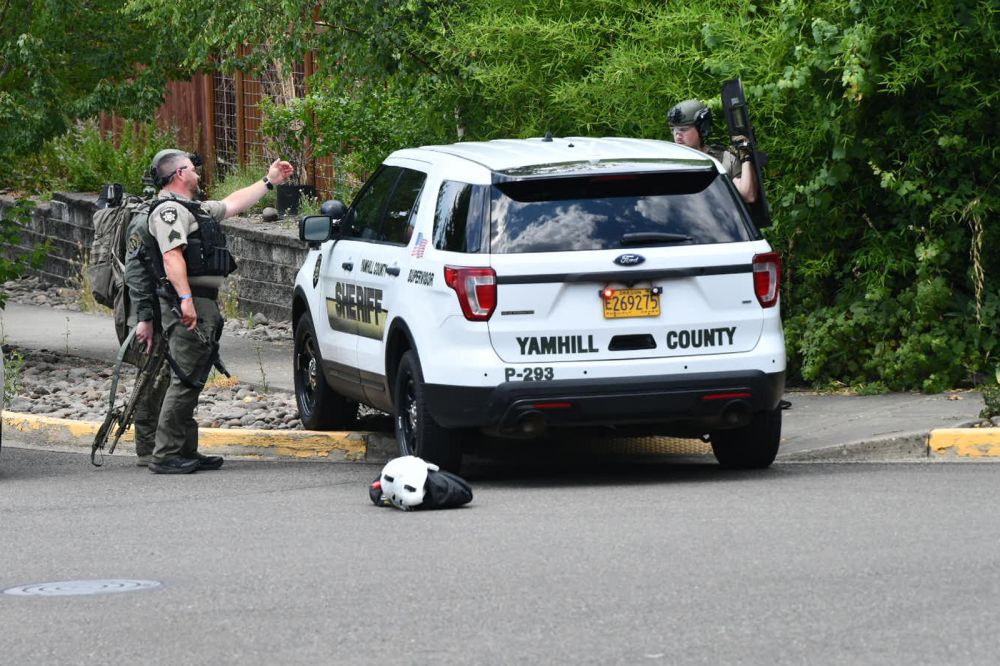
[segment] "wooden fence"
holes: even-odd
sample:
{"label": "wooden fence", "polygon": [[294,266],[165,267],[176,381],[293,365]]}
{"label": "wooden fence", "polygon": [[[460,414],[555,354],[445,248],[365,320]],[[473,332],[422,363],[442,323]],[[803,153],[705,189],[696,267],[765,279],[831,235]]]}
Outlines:
{"label": "wooden fence", "polygon": [[[276,148],[261,131],[262,117],[259,107],[260,100],[267,97],[280,102],[303,96],[306,91],[305,82],[312,73],[312,60],[311,56],[287,78],[273,69],[254,77],[238,73],[231,76],[218,73],[199,73],[189,81],[168,83],[165,102],[156,113],[157,125],[177,130],[181,148],[199,153],[204,161],[203,176],[210,183],[236,166],[257,163],[267,163],[279,156]],[[332,192],[334,175],[331,157],[316,159],[308,150],[302,155],[279,155],[293,162],[302,184],[313,185],[322,198]],[[104,131],[120,132],[123,122],[119,117],[101,117],[101,126]]]}

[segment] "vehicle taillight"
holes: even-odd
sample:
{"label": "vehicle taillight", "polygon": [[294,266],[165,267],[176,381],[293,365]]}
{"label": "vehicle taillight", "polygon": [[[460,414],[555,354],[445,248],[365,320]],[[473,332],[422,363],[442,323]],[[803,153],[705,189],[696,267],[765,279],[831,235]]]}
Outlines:
{"label": "vehicle taillight", "polygon": [[446,284],[456,292],[463,314],[468,321],[485,321],[490,318],[496,306],[497,299],[496,276],[495,271],[491,268],[473,268],[444,266],[444,276]]}
{"label": "vehicle taillight", "polygon": [[753,277],[756,296],[761,306],[765,308],[774,306],[778,302],[781,274],[781,259],[779,254],[775,252],[770,252],[753,256]]}

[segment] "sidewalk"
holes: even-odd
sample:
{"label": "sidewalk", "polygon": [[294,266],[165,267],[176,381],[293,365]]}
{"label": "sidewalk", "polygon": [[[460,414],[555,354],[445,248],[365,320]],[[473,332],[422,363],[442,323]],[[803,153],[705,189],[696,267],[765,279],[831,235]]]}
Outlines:
{"label": "sidewalk", "polygon": [[[896,394],[873,396],[847,396],[791,391],[785,396],[793,405],[783,413],[783,439],[778,460],[793,461],[824,460],[872,460],[921,457],[1000,457],[1000,429],[957,428],[976,419],[984,403],[975,392],[957,392],[934,395]],[[229,454],[265,458],[309,458],[380,462],[395,455],[395,443],[390,433],[371,432],[331,433],[226,429],[202,429],[202,447]],[[112,363],[118,348],[110,318],[106,316],[10,303],[0,314],[0,331],[12,345],[61,351]],[[269,386],[292,391],[292,340],[270,342],[224,333],[221,345],[222,358],[233,375],[251,382],[260,381],[263,372]],[[5,428],[27,433],[53,447],[89,448],[97,426],[27,415],[4,414]],[[708,454],[710,449],[696,440],[685,440],[684,452]],[[672,450],[670,446],[653,442],[651,453]]]}

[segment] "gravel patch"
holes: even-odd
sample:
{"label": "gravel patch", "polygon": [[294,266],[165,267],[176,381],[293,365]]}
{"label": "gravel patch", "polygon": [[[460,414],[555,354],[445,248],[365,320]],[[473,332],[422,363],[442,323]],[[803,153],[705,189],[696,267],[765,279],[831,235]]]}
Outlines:
{"label": "gravel patch", "polygon": [[[6,407],[7,411],[86,421],[103,421],[107,412],[114,367],[113,363],[80,357],[55,350],[34,349],[5,345],[3,349],[7,373],[18,372],[20,388]],[[255,385],[243,382],[232,384],[222,376],[217,383],[210,379],[201,395],[195,418],[200,427],[303,430],[293,392],[280,389],[259,390]],[[55,309],[81,311],[81,296],[78,289],[48,285],[35,276],[3,283],[9,302],[45,306]],[[227,321],[224,329],[231,334],[265,341],[292,340],[292,322],[270,320],[261,313],[246,318]],[[357,430],[392,432],[392,418],[384,413],[361,405]],[[117,402],[126,401],[135,381],[136,368],[123,362],[117,389]]]}

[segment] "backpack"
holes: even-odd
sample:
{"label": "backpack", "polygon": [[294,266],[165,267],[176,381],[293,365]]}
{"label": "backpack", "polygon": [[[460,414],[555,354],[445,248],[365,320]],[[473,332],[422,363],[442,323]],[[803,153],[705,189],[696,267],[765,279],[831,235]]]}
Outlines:
{"label": "backpack", "polygon": [[130,304],[124,276],[127,229],[134,215],[148,210],[148,202],[138,197],[125,195],[120,184],[105,185],[98,200],[98,211],[93,215],[94,239],[91,245],[87,277],[92,295],[96,302],[112,309],[120,340],[122,331],[127,334],[127,322]]}

